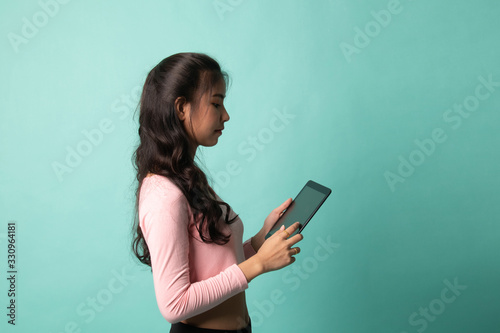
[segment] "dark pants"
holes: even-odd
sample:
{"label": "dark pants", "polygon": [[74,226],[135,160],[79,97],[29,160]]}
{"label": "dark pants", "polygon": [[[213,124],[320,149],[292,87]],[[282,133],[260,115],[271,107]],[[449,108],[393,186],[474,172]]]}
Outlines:
{"label": "dark pants", "polygon": [[247,327],[237,330],[226,330],[212,329],[200,328],[186,324],[180,322],[172,324],[171,327],[170,333],[252,333],[251,325],[251,321],[249,321],[249,323]]}

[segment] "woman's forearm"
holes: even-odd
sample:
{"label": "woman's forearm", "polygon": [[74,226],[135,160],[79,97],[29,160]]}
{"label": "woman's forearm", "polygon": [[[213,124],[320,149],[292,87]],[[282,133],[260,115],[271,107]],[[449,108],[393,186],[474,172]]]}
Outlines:
{"label": "woman's forearm", "polygon": [[242,271],[247,279],[247,282],[249,282],[259,275],[263,274],[264,273],[264,269],[262,263],[260,262],[260,258],[255,255],[240,263],[238,266]]}
{"label": "woman's forearm", "polygon": [[252,247],[254,248],[255,252],[259,252],[258,251],[262,245],[265,240],[265,236],[262,233],[262,231],[259,231],[256,235],[252,237],[251,242]]}
{"label": "woman's forearm", "polygon": [[[264,273],[264,267],[257,255],[253,255],[253,256],[238,265],[243,272],[246,277],[248,282],[249,282],[256,277]],[[265,240],[265,235],[264,237],[263,233],[261,229],[256,235],[251,238],[251,245],[255,251],[258,252],[262,245]]]}

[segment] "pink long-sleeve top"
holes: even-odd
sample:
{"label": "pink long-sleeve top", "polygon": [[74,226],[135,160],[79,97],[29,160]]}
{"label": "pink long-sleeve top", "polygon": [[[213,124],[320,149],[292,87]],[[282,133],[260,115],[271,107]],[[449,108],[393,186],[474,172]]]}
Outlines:
{"label": "pink long-sleeve top", "polygon": [[[168,178],[160,175],[152,175],[144,179],[140,191],[138,212],[141,229],[150,252],[152,271],[155,293],[160,312],[168,322],[173,323],[181,321],[206,311],[248,288],[248,282],[238,264],[247,259],[256,253],[251,244],[251,238],[242,243],[243,223],[239,217],[230,225],[223,224],[225,234],[231,233],[231,238],[225,245],[207,244],[202,241],[196,228],[190,205],[181,190]],[[225,217],[226,207],[221,205],[223,213],[221,219]],[[236,215],[231,208],[229,219]]]}

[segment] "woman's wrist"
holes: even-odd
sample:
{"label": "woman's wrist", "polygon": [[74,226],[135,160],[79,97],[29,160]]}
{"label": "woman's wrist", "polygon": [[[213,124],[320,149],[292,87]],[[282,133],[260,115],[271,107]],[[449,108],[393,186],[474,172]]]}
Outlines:
{"label": "woman's wrist", "polygon": [[256,254],[248,259],[239,264],[238,266],[242,271],[246,278],[248,283],[256,277],[264,273],[264,267],[260,260],[260,259]]}

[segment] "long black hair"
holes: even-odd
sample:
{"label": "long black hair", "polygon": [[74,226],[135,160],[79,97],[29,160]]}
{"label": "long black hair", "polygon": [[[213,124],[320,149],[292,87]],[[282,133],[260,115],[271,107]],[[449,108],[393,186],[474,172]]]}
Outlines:
{"label": "long black hair", "polygon": [[197,112],[201,97],[207,91],[211,93],[211,88],[223,78],[227,86],[229,76],[214,59],[205,54],[197,53],[177,53],[164,59],[149,72],[145,81],[140,101],[139,127],[138,131],[140,142],[133,156],[134,166],[137,172],[136,178],[137,182],[134,223],[132,229],[133,236],[132,249],[135,255],[142,263],[151,266],[150,253],[139,223],[138,210],[140,189],[144,178],[150,173],[168,177],[183,193],[191,207],[194,220],[201,215],[200,223],[196,226],[201,239],[207,243],[226,244],[229,240],[231,235],[225,235],[221,230],[220,219],[223,213],[220,205],[226,205],[225,224],[232,224],[238,215],[229,220],[230,205],[217,199],[215,193],[208,183],[204,172],[199,168],[189,151],[189,137],[176,113],[175,104],[176,97],[184,97],[193,107],[194,112]]}

